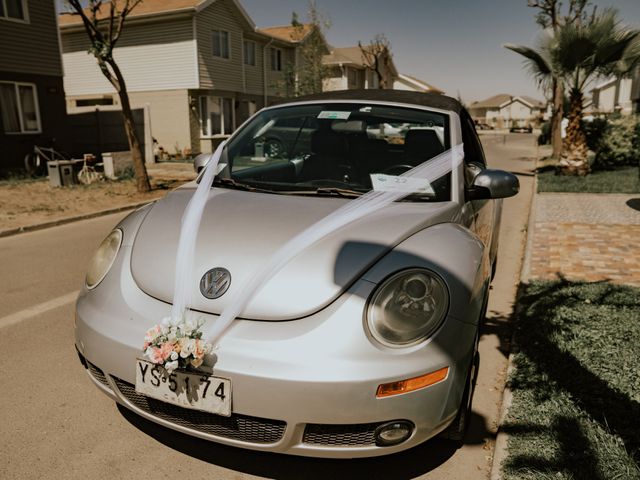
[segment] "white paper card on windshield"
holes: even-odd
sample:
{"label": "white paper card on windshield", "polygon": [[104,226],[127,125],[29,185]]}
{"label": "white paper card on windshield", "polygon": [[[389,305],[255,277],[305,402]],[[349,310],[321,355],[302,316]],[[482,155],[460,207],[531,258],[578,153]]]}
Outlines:
{"label": "white paper card on windshield", "polygon": [[400,176],[395,176],[383,174],[370,174],[371,179],[374,191],[393,192],[403,192],[409,194],[413,193],[431,195],[435,195],[435,192],[428,180],[420,178],[415,178]]}
{"label": "white paper card on windshield", "polygon": [[320,119],[340,119],[345,120],[349,118],[351,113],[350,111],[321,111],[318,116],[317,118]]}

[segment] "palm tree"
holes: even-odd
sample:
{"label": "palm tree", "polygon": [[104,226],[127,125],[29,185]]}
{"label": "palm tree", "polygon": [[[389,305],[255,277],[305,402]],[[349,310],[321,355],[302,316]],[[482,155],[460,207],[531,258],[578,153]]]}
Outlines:
{"label": "palm tree", "polygon": [[538,87],[542,88],[544,92],[550,92],[552,97],[553,109],[551,121],[551,129],[553,151],[552,158],[560,159],[562,151],[561,124],[564,112],[564,85],[563,80],[559,72],[555,70],[551,57],[551,50],[553,47],[554,33],[558,28],[556,25],[556,29],[548,28],[544,30],[541,34],[536,48],[510,44],[503,45],[504,47],[522,55],[527,59],[526,64],[528,69],[532,75],[538,81]]}
{"label": "palm tree", "polygon": [[589,165],[587,161],[587,143],[581,124],[583,110],[584,92],[591,82],[601,76],[626,75],[640,62],[640,52],[639,39],[640,31],[620,26],[615,10],[609,9],[595,16],[587,23],[576,22],[562,25],[555,33],[546,31],[537,50],[521,46],[509,45],[505,47],[524,55],[530,68],[539,79],[556,75],[564,81],[569,93],[568,125],[564,142],[564,151],[559,164],[560,171],[565,174],[582,175],[589,173]]}

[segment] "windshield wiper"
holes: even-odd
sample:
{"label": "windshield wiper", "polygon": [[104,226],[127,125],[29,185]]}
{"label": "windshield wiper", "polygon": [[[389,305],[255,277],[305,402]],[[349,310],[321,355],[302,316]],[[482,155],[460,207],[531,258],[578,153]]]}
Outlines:
{"label": "windshield wiper", "polygon": [[315,190],[315,193],[319,195],[335,195],[345,197],[350,197],[348,198],[360,196],[364,193],[359,191],[349,189],[345,189],[333,187],[322,187]]}
{"label": "windshield wiper", "polygon": [[214,186],[225,188],[229,188],[246,191],[266,193],[279,193],[272,190],[254,187],[248,184],[238,182],[230,178],[216,178],[213,183]]}
{"label": "windshield wiper", "polygon": [[348,198],[352,198],[361,196],[364,192],[354,190],[337,188],[333,187],[320,187],[322,188],[303,190],[284,190],[277,192],[280,193],[290,195],[301,195],[324,196],[338,196]]}

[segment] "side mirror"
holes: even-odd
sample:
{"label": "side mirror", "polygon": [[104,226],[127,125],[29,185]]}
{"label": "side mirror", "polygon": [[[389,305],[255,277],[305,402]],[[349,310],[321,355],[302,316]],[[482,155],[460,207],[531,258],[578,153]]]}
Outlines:
{"label": "side mirror", "polygon": [[516,195],[519,191],[519,181],[516,176],[508,172],[500,170],[484,169],[474,178],[472,186],[467,192],[467,196],[469,200],[508,198]]}
{"label": "side mirror", "polygon": [[212,153],[202,153],[195,157],[194,162],[194,169],[197,174],[199,174],[204,168],[208,163],[212,155]]}

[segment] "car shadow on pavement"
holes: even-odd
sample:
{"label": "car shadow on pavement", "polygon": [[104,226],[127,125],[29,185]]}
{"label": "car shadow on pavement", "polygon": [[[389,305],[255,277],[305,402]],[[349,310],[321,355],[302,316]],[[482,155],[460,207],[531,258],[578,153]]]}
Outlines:
{"label": "car shadow on pavement", "polygon": [[[168,447],[202,461],[235,471],[268,478],[287,479],[321,479],[332,478],[367,479],[376,478],[409,479],[422,475],[438,467],[448,460],[456,453],[457,449],[453,443],[438,439],[433,439],[406,451],[391,455],[366,459],[322,459],[254,451],[228,446],[189,436],[154,423],[119,405],[118,410],[128,422],[146,434]],[[488,436],[485,419],[473,412],[466,443],[483,443]]]}
{"label": "car shadow on pavement", "polygon": [[640,211],[640,198],[631,198],[633,199],[629,199],[626,203],[627,206],[637,211]]}

